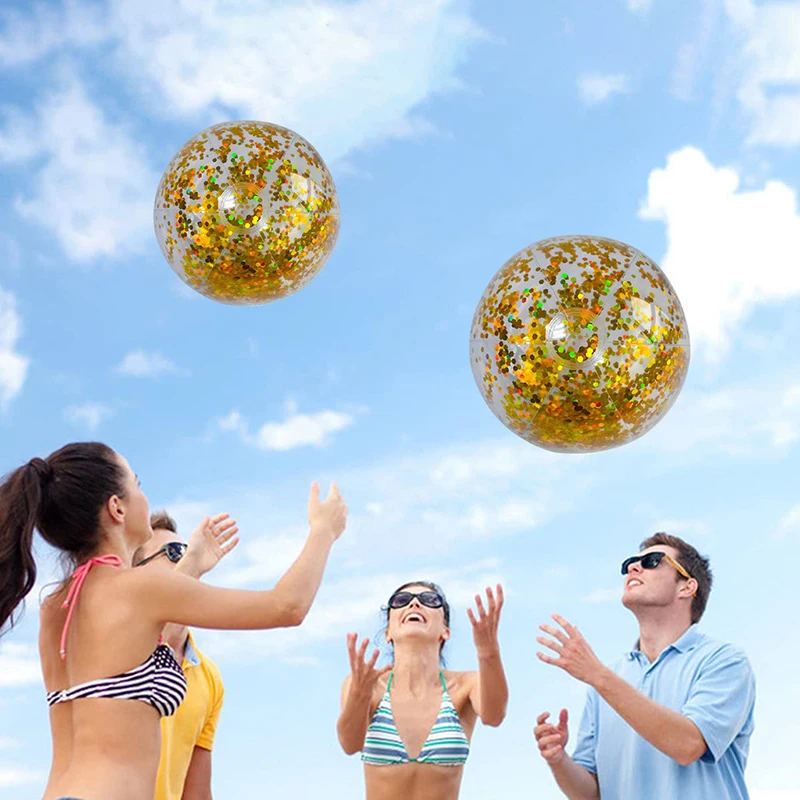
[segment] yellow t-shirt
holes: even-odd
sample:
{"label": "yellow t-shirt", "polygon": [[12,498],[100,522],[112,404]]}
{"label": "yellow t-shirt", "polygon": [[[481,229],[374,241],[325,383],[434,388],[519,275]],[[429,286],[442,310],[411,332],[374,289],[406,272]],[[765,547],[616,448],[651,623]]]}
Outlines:
{"label": "yellow t-shirt", "polygon": [[224,696],[224,688],[218,667],[197,649],[190,632],[187,641],[182,665],[187,681],[187,691],[184,699],[176,713],[168,717],[161,717],[161,754],[154,800],[181,800],[184,784],[195,746],[211,751]]}

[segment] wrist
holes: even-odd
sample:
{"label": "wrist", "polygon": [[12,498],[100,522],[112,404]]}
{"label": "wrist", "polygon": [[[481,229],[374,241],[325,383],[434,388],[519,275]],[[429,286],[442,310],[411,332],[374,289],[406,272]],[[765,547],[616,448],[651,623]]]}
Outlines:
{"label": "wrist", "polygon": [[614,679],[615,675],[612,670],[602,664],[587,683],[599,693],[602,696],[609,687],[610,682]]}
{"label": "wrist", "polygon": [[479,663],[500,662],[500,650],[499,645],[496,643],[488,646],[482,646],[477,648],[477,655]]}
{"label": "wrist", "polygon": [[310,524],[310,530],[309,537],[326,541],[332,544],[335,540],[336,536],[332,528],[325,523],[316,522]]}
{"label": "wrist", "polygon": [[190,577],[197,579],[201,578],[204,573],[201,567],[199,560],[191,550],[187,550],[186,554],[175,566],[176,570]]}

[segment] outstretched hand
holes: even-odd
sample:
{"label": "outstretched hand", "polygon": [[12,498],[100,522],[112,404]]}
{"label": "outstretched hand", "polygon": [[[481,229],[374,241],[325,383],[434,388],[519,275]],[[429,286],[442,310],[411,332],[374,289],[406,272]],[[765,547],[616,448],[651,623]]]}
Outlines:
{"label": "outstretched hand", "polygon": [[554,637],[557,642],[538,635],[536,641],[558,654],[558,659],[540,652],[536,655],[546,663],[559,667],[575,678],[591,685],[603,671],[604,667],[580,632],[578,628],[557,614],[552,614],[553,619],[562,627],[563,631],[548,625],[539,625],[540,629]]}
{"label": "outstretched hand", "polygon": [[486,587],[487,607],[485,609],[480,594],[475,594],[475,603],[478,610],[476,617],[471,608],[467,608],[467,614],[472,625],[474,642],[479,655],[491,655],[499,651],[498,634],[499,619],[504,600],[502,585],[497,584],[496,589],[497,594],[496,598],[491,589]]}
{"label": "outstretched hand", "polygon": [[320,499],[320,487],[318,482],[314,481],[311,486],[308,513],[309,523],[313,531],[320,531],[332,535],[334,540],[338,539],[346,526],[348,509],[336,485],[332,481],[328,496],[323,503]]}
{"label": "outstretched hand", "polygon": [[374,668],[381,651],[376,648],[368,661],[365,661],[365,654],[369,640],[365,638],[356,650],[356,645],[358,637],[357,633],[348,633],[346,639],[351,671],[351,684],[350,691],[371,695],[373,689],[378,679],[392,669],[392,665],[388,665],[378,669]]}
{"label": "outstretched hand", "polygon": [[235,548],[239,542],[239,537],[233,538],[238,531],[238,527],[236,521],[230,518],[229,514],[225,513],[210,517],[206,517],[193,532],[189,538],[187,551],[184,557],[190,560],[199,577],[205,574],[215,567],[221,560]]}
{"label": "outstretched hand", "polygon": [[565,755],[565,750],[568,739],[568,713],[566,709],[561,709],[558,725],[546,722],[550,715],[548,711],[537,717],[537,725],[533,731],[542,756],[549,765],[554,765],[560,762]]}

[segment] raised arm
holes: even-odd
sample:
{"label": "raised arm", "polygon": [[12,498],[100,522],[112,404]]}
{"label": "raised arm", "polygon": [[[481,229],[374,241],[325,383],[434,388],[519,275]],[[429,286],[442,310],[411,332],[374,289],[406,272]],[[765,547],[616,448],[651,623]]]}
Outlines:
{"label": "raised arm", "polygon": [[156,621],[203,628],[224,629],[261,629],[296,626],[302,623],[309,611],[320,585],[332,544],[345,529],[347,509],[334,483],[325,502],[319,500],[319,487],[316,483],[312,485],[309,508],[310,533],[298,558],[272,590],[248,591],[212,587],[176,571],[135,569],[127,571],[120,581],[125,580],[133,602]]}
{"label": "raised arm", "polygon": [[558,726],[548,722],[549,713],[545,712],[538,717],[534,733],[542,756],[549,766],[560,789],[569,800],[599,800],[599,786],[596,774],[574,761],[565,751],[568,738],[568,713],[564,708],[560,713]]}
{"label": "raised arm", "polygon": [[505,717],[508,701],[508,687],[500,654],[498,635],[498,627],[500,615],[504,600],[502,586],[498,584],[496,588],[496,598],[490,588],[486,589],[488,609],[485,609],[480,595],[475,596],[478,613],[477,619],[471,608],[466,610],[473,629],[473,635],[478,657],[478,675],[470,695],[471,704],[484,725],[499,726]]}
{"label": "raised arm", "polygon": [[[199,579],[210,571],[229,553],[235,548],[239,541],[239,537],[233,538],[238,531],[236,521],[231,519],[229,514],[222,513],[203,520],[192,533],[189,538],[186,553],[174,567],[175,571],[192,578]],[[187,633],[186,626],[169,622],[163,627],[162,636],[173,648],[182,650]]]}
{"label": "raised arm", "polygon": [[372,698],[376,683],[379,677],[391,669],[391,664],[376,671],[375,666],[380,650],[375,649],[369,661],[364,661],[368,639],[364,640],[358,650],[355,649],[358,634],[347,634],[347,645],[351,668],[351,674],[347,676],[343,684],[341,696],[341,713],[337,723],[337,732],[340,743],[345,753],[351,755],[363,749],[370,716]]}

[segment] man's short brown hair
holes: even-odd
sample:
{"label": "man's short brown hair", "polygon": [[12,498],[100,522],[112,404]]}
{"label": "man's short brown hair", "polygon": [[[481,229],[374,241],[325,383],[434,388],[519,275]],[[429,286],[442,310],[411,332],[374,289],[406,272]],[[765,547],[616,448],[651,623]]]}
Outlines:
{"label": "man's short brown hair", "polygon": [[174,519],[165,511],[161,510],[156,512],[151,515],[150,522],[151,527],[154,531],[158,529],[167,530],[173,533],[177,533],[177,525]]}
{"label": "man's short brown hair", "polygon": [[[698,584],[696,595],[692,600],[691,617],[692,623],[697,623],[703,616],[708,600],[712,585],[713,578],[709,563],[709,559],[700,555],[694,547],[678,537],[662,532],[658,532],[641,543],[640,550],[656,546],[668,546],[674,548],[678,554],[677,560],[681,565]],[[676,575],[679,580],[684,578],[676,571]]]}

